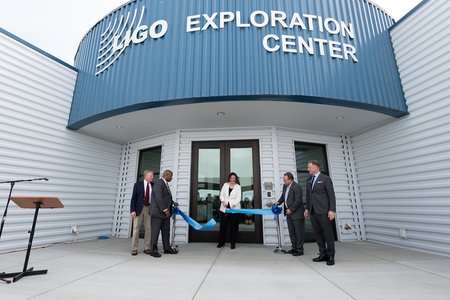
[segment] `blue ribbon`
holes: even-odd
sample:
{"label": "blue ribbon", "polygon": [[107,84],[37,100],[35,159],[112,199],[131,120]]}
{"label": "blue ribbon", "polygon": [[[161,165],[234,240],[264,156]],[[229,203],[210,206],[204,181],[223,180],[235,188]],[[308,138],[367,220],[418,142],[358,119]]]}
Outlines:
{"label": "blue ribbon", "polygon": [[250,215],[265,215],[280,214],[282,210],[282,208],[276,205],[273,205],[271,209],[268,208],[264,209],[226,209],[226,213],[240,213]]}
{"label": "blue ribbon", "polygon": [[[200,231],[209,229],[215,226],[216,222],[214,218],[210,219],[206,224],[202,225],[187,215],[183,212],[177,207],[172,206],[172,212],[174,219],[177,214],[181,216],[189,225],[195,229]],[[271,209],[227,209],[225,213],[240,213],[252,215],[276,215],[282,213],[282,208],[274,204]]]}
{"label": "blue ribbon", "polygon": [[172,214],[175,215],[177,214],[181,216],[189,225],[195,229],[200,231],[203,230],[207,230],[215,226],[216,225],[216,221],[213,218],[203,225],[201,225],[193,219],[187,215],[183,212],[177,207],[172,206]]}

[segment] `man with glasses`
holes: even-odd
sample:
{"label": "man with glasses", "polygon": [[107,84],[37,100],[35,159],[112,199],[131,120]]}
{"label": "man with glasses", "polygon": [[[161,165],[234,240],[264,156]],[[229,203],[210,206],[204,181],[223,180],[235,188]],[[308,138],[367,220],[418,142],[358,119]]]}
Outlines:
{"label": "man with glasses", "polygon": [[294,256],[300,256],[304,254],[304,250],[303,246],[304,242],[305,220],[304,213],[304,205],[302,199],[302,188],[294,180],[293,174],[290,172],[286,172],[283,177],[284,181],[283,192],[280,198],[276,203],[278,205],[284,204],[284,211],[287,221],[289,234],[292,246],[292,249],[286,253],[291,254]]}

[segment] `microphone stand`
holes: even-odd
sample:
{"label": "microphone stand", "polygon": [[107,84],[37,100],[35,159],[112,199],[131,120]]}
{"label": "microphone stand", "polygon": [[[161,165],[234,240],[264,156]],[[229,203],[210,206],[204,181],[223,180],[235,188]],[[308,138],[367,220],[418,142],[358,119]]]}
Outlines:
{"label": "microphone stand", "polygon": [[[5,221],[7,214],[8,209],[11,198],[12,191],[14,187],[14,185],[18,182],[36,181],[43,180],[48,181],[48,178],[36,178],[32,179],[19,180],[9,181],[1,181],[0,184],[6,183],[10,183],[10,189],[8,198],[7,202],[3,215],[1,222],[0,229],[0,240],[1,238]],[[0,278],[0,280],[6,282],[6,283],[10,283],[11,281]],[[0,275],[5,274],[5,272],[0,272]]]}

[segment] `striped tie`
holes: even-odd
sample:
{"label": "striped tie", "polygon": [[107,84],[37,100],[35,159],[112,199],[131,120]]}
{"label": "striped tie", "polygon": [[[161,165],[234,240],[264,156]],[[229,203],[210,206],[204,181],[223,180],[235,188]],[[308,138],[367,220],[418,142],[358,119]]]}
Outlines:
{"label": "striped tie", "polygon": [[168,183],[166,181],[166,186],[169,193],[169,195],[171,195],[171,191]]}

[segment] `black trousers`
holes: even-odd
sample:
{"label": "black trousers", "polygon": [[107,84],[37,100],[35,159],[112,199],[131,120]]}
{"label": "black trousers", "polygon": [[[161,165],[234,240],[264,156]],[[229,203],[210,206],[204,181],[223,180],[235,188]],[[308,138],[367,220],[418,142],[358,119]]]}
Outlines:
{"label": "black trousers", "polygon": [[287,216],[287,222],[289,234],[293,250],[299,251],[303,252],[304,248],[303,249],[304,239],[305,223],[305,219],[294,219],[290,216]]}
{"label": "black trousers", "polygon": [[332,222],[328,218],[328,214],[318,214],[312,213],[310,216],[311,222],[319,249],[321,255],[326,255],[329,257],[335,257],[334,233],[333,235]]}
{"label": "black trousers", "polygon": [[160,230],[162,234],[163,250],[169,250],[170,248],[170,218],[159,218],[151,216],[151,239],[150,244],[152,252],[153,251],[157,251],[157,246]]}
{"label": "black trousers", "polygon": [[230,228],[230,242],[231,244],[235,244],[237,239],[237,235],[239,227],[239,214],[226,213],[220,212],[220,223],[219,244],[225,244],[226,241],[227,229]]}

